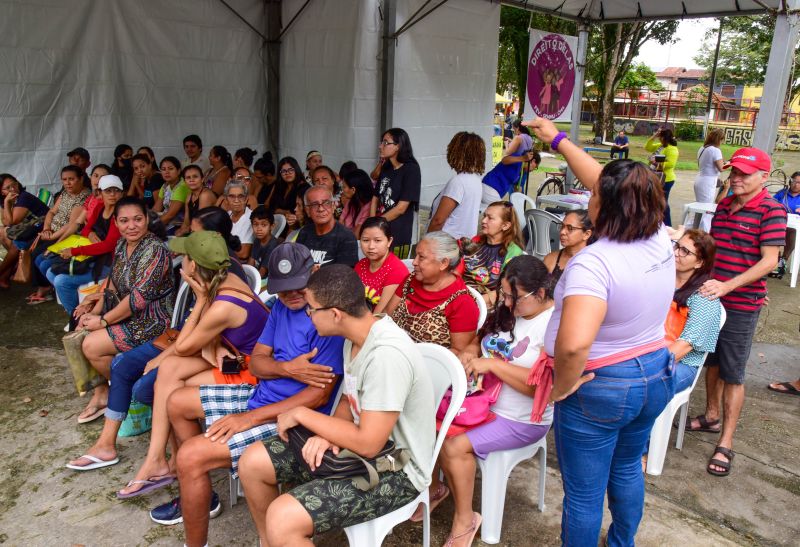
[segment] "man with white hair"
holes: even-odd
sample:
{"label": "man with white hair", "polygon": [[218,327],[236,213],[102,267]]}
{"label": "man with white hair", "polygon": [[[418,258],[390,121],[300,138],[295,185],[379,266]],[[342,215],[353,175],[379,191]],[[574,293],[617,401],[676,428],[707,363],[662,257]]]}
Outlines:
{"label": "man with white hair", "polygon": [[334,216],[334,203],[331,191],[326,186],[314,186],[305,193],[304,204],[306,215],[312,222],[303,227],[298,234],[296,242],[305,245],[310,251],[317,267],[329,264],[344,264],[353,268],[358,260],[358,243],[352,232],[337,222]]}

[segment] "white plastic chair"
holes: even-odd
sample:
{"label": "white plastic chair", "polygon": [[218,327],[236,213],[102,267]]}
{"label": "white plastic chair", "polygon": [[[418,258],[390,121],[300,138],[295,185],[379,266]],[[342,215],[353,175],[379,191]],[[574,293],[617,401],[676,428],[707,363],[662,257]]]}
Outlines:
{"label": "white plastic chair", "polygon": [[261,276],[258,270],[253,265],[244,264],[243,269],[248,279],[248,283],[250,287],[254,294],[258,294],[261,289]]}
{"label": "white plastic chair", "polygon": [[[234,478],[232,474],[229,474],[229,492],[230,506],[232,507],[238,503],[238,498],[245,496],[241,485],[241,481],[237,478]],[[335,414],[337,408],[343,392],[344,382],[342,378],[339,383],[330,412],[331,417]]]}
{"label": "white plastic chair", "polygon": [[523,230],[525,226],[526,210],[526,204],[528,210],[532,209],[536,209],[536,204],[534,200],[525,194],[518,192],[514,192],[510,194],[509,200],[514,209],[520,224],[520,230]]}
{"label": "white plastic chair", "polygon": [[276,213],[274,216],[274,223],[273,228],[271,234],[274,237],[279,237],[284,230],[287,224],[287,219],[283,214]]}
{"label": "white plastic chair", "polygon": [[471,295],[475,300],[479,310],[478,329],[482,327],[486,319],[488,310],[486,303],[481,294],[475,289],[473,287],[467,286],[467,288]]}
{"label": "white plastic chair", "polygon": [[482,482],[481,505],[481,513],[483,520],[481,527],[481,540],[488,544],[496,544],[500,541],[507,483],[510,473],[518,464],[535,456],[538,450],[539,456],[539,473],[538,506],[540,512],[544,511],[547,447],[546,435],[536,443],[516,449],[491,452],[485,460],[476,458],[481,471]]}
{"label": "white plastic chair", "polygon": [[[672,425],[675,414],[680,410],[680,414],[676,444],[678,451],[682,448],[690,396],[701,374],[703,364],[707,356],[706,352],[696,372],[692,385],[688,388],[675,395],[655,421],[651,432],[648,452],[646,472],[650,475],[661,475],[672,429]],[[720,331],[724,324],[726,319],[725,308],[721,306]]]}
{"label": "white plastic chair", "polygon": [[[415,208],[413,215],[413,222],[412,229],[411,242],[409,246],[408,258],[410,259],[413,255],[413,250],[415,246],[419,241],[420,237],[419,214],[418,209]],[[415,207],[419,207],[416,204]]]}
{"label": "white plastic chair", "polygon": [[538,258],[541,259],[553,250],[560,248],[560,241],[557,232],[553,233],[552,226],[561,222],[562,218],[552,213],[538,209],[529,209],[525,214],[525,221],[529,230],[529,240],[526,249],[529,253]]}
{"label": "white plastic chair", "polygon": [[407,268],[409,272],[409,273],[413,273],[414,268],[413,263],[413,259],[409,258],[405,259],[402,259],[402,261]]}
{"label": "white plastic chair", "polygon": [[[439,452],[444,441],[446,432],[455,416],[456,411],[461,408],[466,392],[466,379],[463,367],[453,353],[437,344],[422,343],[417,345],[425,361],[425,368],[431,376],[434,390],[434,400],[437,407],[448,388],[452,387],[451,402],[437,436],[431,463],[431,469],[435,465]],[[423,519],[423,547],[430,547],[430,504],[428,487],[424,489],[414,501],[388,514],[366,522],[348,527],[344,529],[351,547],[376,547],[381,545],[386,535],[397,525],[409,519],[420,503],[424,504]]]}
{"label": "white plastic chair", "polygon": [[171,328],[179,328],[186,311],[188,305],[191,300],[191,290],[188,284],[184,281],[182,281],[179,288],[174,305],[171,323]]}

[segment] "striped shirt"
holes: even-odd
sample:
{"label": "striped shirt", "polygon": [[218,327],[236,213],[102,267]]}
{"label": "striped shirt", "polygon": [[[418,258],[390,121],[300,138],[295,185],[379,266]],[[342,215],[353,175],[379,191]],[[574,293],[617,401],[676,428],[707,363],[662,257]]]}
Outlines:
{"label": "striped shirt", "polygon": [[[785,238],[787,218],[785,209],[764,189],[734,213],[732,209],[735,196],[726,197],[719,203],[712,221],[710,233],[716,241],[717,250],[713,273],[714,278],[723,282],[742,274],[761,260],[761,246],[781,246],[785,244]],[[763,304],[767,293],[766,276],[751,283],[733,290],[721,299],[725,308],[742,311],[758,311]]]}

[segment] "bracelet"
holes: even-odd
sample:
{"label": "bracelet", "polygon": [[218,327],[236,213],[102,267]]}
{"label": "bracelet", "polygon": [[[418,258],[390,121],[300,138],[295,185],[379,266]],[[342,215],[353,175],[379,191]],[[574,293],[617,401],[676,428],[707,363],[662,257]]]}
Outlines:
{"label": "bracelet", "polygon": [[564,132],[563,131],[558,133],[551,143],[551,149],[554,151],[558,151],[558,147],[561,141],[566,138],[568,139],[568,135]]}

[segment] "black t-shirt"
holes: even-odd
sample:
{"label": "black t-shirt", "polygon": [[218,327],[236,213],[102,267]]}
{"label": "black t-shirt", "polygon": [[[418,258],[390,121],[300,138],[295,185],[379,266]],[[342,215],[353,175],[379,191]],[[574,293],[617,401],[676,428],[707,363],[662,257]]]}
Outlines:
{"label": "black t-shirt", "polygon": [[14,205],[16,207],[26,208],[37,217],[44,216],[48,213],[49,209],[42,201],[32,194],[26,191],[22,191],[18,196]]}
{"label": "black t-shirt", "polygon": [[388,160],[384,165],[375,188],[375,195],[379,201],[379,213],[385,213],[393,208],[399,201],[407,201],[411,204],[401,216],[390,222],[394,245],[399,246],[411,243],[414,214],[418,207],[421,189],[421,175],[419,165],[415,163],[406,163],[395,169]]}
{"label": "black t-shirt", "polygon": [[156,173],[149,180],[145,182],[144,189],[144,194],[143,198],[149,209],[153,208],[155,201],[155,196],[164,184],[164,180],[160,174]]}
{"label": "black t-shirt", "polygon": [[352,232],[339,223],[335,223],[333,230],[321,236],[316,234],[315,227],[313,223],[303,227],[297,235],[296,242],[305,245],[310,251],[315,264],[322,266],[329,264],[343,264],[354,267],[358,260],[357,240]]}
{"label": "black t-shirt", "polygon": [[268,271],[268,263],[270,254],[282,241],[275,237],[271,237],[269,241],[264,245],[261,244],[259,240],[254,238],[253,245],[251,249],[251,256],[255,263],[255,267],[259,269],[263,268]]}

